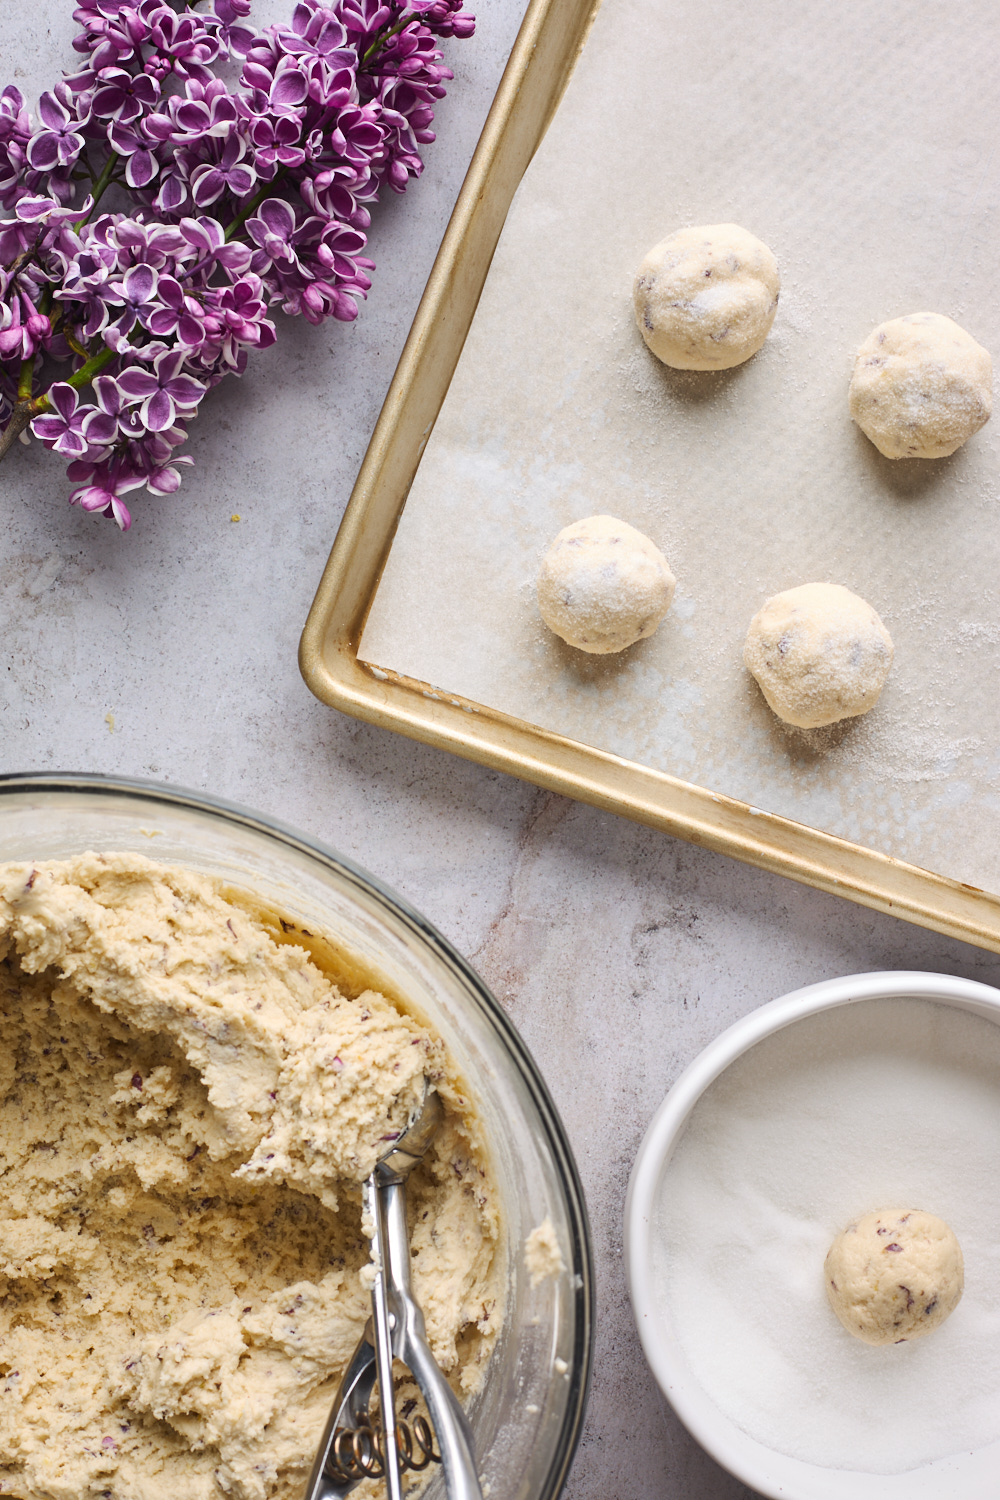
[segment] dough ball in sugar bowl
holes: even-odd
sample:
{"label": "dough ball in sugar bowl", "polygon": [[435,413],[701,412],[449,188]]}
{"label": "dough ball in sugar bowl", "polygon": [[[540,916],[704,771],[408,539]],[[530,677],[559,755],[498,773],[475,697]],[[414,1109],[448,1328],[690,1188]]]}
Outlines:
{"label": "dough ball in sugar bowl", "polygon": [[769,706],[784,722],[802,728],[820,727],[867,712],[877,701],[890,670],[894,652],[892,638],[873,607],[843,586],[813,582],[770,597],[750,623],[744,647],[744,663],[759,685]]}
{"label": "dough ball in sugar bowl", "polygon": [[633,298],[636,322],[650,351],[669,367],[685,370],[720,370],[744,363],[761,348],[773,323],[779,296],[779,272],[773,253],[762,241],[736,224],[683,229],[652,247],[641,263],[634,279]]}
{"label": "dough ball in sugar bowl", "polygon": [[916,1210],[892,1209],[866,1214],[836,1237],[823,1264],[830,1305],[847,1332],[871,1346],[917,1340],[939,1326],[952,1313],[961,1298],[964,1285],[963,1255],[955,1234],[945,1222],[931,1213]]}
{"label": "dough ball in sugar bowl", "polygon": [[992,362],[989,353],[955,322],[941,314],[921,312],[888,321],[877,327],[859,349],[849,390],[849,407],[852,418],[883,455],[891,459],[911,457],[930,459],[950,456],[989,420],[992,404]]}
{"label": "dough ball in sugar bowl", "polygon": [[538,606],[544,623],[568,644],[591,654],[611,654],[653,634],[671,605],[676,582],[666,560],[651,540],[628,524],[607,515],[597,515],[573,523],[560,531],[544,555],[537,581]]}

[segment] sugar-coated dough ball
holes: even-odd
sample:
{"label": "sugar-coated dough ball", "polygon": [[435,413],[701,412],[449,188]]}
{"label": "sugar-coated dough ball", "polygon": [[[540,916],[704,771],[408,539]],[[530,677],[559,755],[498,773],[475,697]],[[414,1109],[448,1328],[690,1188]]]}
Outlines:
{"label": "sugar-coated dough ball", "polygon": [[990,354],[956,323],[942,314],[922,312],[891,320],[878,326],[862,345],[857,355],[849,393],[850,415],[884,456],[893,459],[908,457],[939,458],[952,454],[988,421],[992,405],[992,364]]}
{"label": "sugar-coated dough ball", "polygon": [[846,1228],[832,1243],[824,1265],[827,1293],[834,1312],[848,1333],[871,1345],[884,1345],[920,1338],[944,1322],[958,1304],[965,1286],[962,1250],[951,1228],[935,1215],[917,1210],[890,1209],[868,1214]]}
{"label": "sugar-coated dough ball", "polygon": [[676,369],[697,370],[727,369],[745,362],[761,348],[771,327],[779,298],[779,276],[776,261],[768,246],[735,223],[684,229],[657,244],[640,263],[632,289],[636,322],[649,349],[664,363]]}
{"label": "sugar-coated dough ball", "polygon": [[609,516],[598,515],[573,523],[560,531],[544,556],[537,581],[538,606],[544,622],[567,643],[591,654],[615,653],[652,634],[670,607],[676,582],[664,557],[650,540],[628,524]]}
{"label": "sugar-coated dough ball", "polygon": [[758,683],[771,709],[786,723],[812,729],[867,712],[876,702],[887,678],[893,657],[893,643],[877,612],[862,599],[841,585],[813,582],[770,597],[751,622],[744,647],[744,663]]}

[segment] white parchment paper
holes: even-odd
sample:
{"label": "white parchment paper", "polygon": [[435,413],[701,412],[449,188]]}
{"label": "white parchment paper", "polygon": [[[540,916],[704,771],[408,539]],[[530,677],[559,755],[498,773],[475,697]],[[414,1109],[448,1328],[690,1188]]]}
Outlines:
{"label": "white parchment paper", "polygon": [[[884,460],[849,420],[846,393],[856,348],[877,322],[921,309],[948,313],[1000,358],[1000,7],[990,0],[853,0],[807,5],[788,0],[605,0],[565,99],[516,197],[456,376],[412,489],[362,643],[361,657],[679,777],[989,889],[1000,890],[1000,590],[997,583],[1000,415],[950,460]],[[762,353],[736,371],[670,372],[648,353],[631,319],[630,280],[644,250],[676,227],[737,221],[771,245],[782,273],[776,325]],[[879,704],[867,717],[809,733],[780,726],[741,665],[748,620],[768,595],[810,580],[844,583],[874,604],[894,637],[897,661]],[[533,581],[544,546],[569,521],[603,511],[627,520],[658,542],[679,578],[675,605],[657,635],[615,658],[591,658],[562,645],[537,619]]]}

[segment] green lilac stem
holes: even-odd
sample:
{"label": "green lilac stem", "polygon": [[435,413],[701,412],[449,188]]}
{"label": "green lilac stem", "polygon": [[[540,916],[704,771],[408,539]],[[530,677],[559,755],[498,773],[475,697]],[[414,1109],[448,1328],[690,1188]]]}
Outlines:
{"label": "green lilac stem", "polygon": [[112,151],[99,178],[94,185],[93,192],[94,202],[89,214],[75,223],[74,227],[77,234],[83,228],[95,211],[104,193],[110,184],[115,170],[120,160],[118,153]]}
{"label": "green lilac stem", "polygon": [[[31,395],[31,385],[33,369],[33,359],[29,358],[22,363],[18,389],[18,399],[7,426],[0,435],[0,462],[33,418],[52,408],[47,391],[32,400]],[[80,369],[67,377],[64,383],[78,389],[87,384],[115,357],[115,351],[105,346],[83,364]]]}
{"label": "green lilac stem", "polygon": [[390,28],[379,35],[363,55],[360,61],[360,67],[364,68],[386,42],[401,31],[416,18],[414,13],[406,13]]}
{"label": "green lilac stem", "polygon": [[276,195],[274,191],[286,173],[287,167],[281,166],[272,181],[267,183],[254,195],[231,223],[225,233],[225,242],[229,242],[239,233],[246,221],[266,198]]}
{"label": "green lilac stem", "polygon": [[[91,357],[76,371],[68,376],[61,382],[77,390],[90,383],[94,377],[116,357],[114,350],[105,347]],[[28,400],[30,418],[51,409],[48,392],[44,392],[33,400]],[[19,401],[30,397],[30,383],[27,392],[18,391]]]}
{"label": "green lilac stem", "polygon": [[18,403],[25,401],[30,402],[34,367],[34,355],[32,354],[23,360],[20,368],[17,392]]}
{"label": "green lilac stem", "polygon": [[[110,363],[116,356],[115,351],[106,346],[87,360],[81,368],[66,378],[65,383],[78,390],[91,382],[92,378]],[[49,407],[47,394],[43,394],[33,403],[36,409],[32,415],[36,415]]]}

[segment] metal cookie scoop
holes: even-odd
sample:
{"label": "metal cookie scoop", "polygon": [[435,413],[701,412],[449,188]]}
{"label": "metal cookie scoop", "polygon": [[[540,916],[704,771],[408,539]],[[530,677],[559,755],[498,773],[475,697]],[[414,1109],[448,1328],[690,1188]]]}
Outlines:
{"label": "metal cookie scoop", "polygon": [[[401,1475],[404,1469],[420,1470],[439,1458],[444,1470],[448,1500],[482,1500],[468,1421],[429,1348],[422,1311],[412,1295],[405,1195],[406,1177],[424,1156],[444,1115],[439,1095],[426,1085],[422,1103],[402,1134],[381,1157],[364,1185],[364,1206],[374,1226],[373,1257],[377,1269],[372,1289],[373,1311],[342,1380],[313,1467],[303,1500],[342,1500],[363,1478],[384,1476],[389,1500],[402,1500]],[[394,1357],[409,1367],[426,1404],[434,1431],[419,1416],[410,1425],[396,1418],[392,1369]],[[380,1391],[381,1427],[373,1425],[368,1408],[376,1382]]]}

